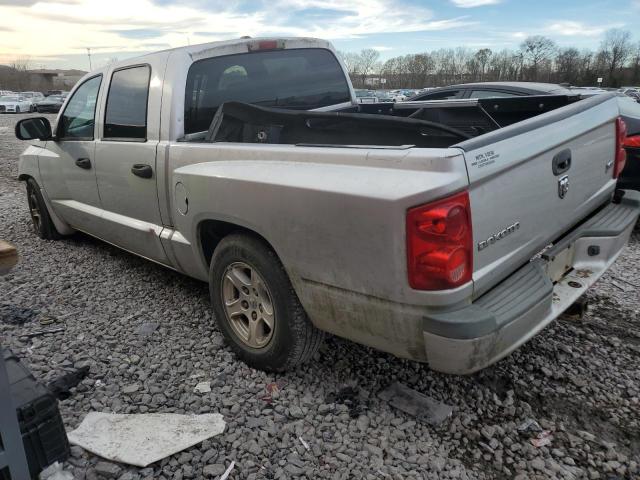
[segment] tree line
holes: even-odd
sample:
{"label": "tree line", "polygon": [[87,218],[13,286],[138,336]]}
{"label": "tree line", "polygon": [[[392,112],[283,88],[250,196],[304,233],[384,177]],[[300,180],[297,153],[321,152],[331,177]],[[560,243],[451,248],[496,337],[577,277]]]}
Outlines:
{"label": "tree line", "polygon": [[[539,35],[527,37],[517,49],[504,49],[496,52],[488,48],[474,50],[464,47],[443,49],[395,57],[381,62],[379,52],[373,49],[366,49],[359,52],[338,52],[346,65],[355,88],[418,88],[444,86],[459,83],[490,81],[533,81],[555,83],[565,83],[577,86],[597,86],[599,77],[603,79],[602,87],[619,87],[625,85],[640,85],[640,42],[633,42],[630,31],[613,29],[606,32],[598,50],[580,50],[572,47],[562,48],[549,38]],[[385,79],[387,83],[375,84],[376,79]]]}

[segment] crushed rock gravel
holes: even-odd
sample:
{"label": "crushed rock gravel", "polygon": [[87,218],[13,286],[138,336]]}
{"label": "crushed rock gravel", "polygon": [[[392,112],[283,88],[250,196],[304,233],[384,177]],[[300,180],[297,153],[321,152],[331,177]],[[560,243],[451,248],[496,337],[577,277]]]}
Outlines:
{"label": "crushed rock gravel", "polygon": [[[19,246],[21,262],[9,275],[0,278],[0,342],[21,356],[37,377],[46,382],[63,373],[88,364],[92,371],[59,405],[68,430],[75,428],[87,412],[143,413],[147,412],[222,413],[228,425],[224,433],[144,469],[111,464],[74,446],[66,467],[79,479],[118,478],[122,480],[147,479],[217,478],[235,461],[229,478],[390,479],[579,479],[640,478],[640,287],[640,234],[638,229],[617,263],[587,294],[592,306],[582,320],[560,318],[522,348],[494,366],[472,376],[458,377],[435,373],[425,365],[400,359],[336,338],[328,339],[313,362],[287,374],[272,375],[251,369],[234,358],[213,321],[206,285],[161,267],[82,234],[54,242],[39,240],[31,231],[24,186],[17,179],[18,154],[27,146],[13,137],[14,122],[25,115],[1,115],[0,120],[0,237]],[[397,381],[454,408],[453,416],[438,427],[424,425],[379,399],[376,392]],[[537,448],[531,442],[537,432],[517,430],[530,418],[551,435],[551,444]],[[40,328],[40,317],[54,317],[65,331],[31,338],[24,334]],[[193,388],[200,382],[211,382],[211,392],[196,393]],[[353,393],[345,403],[340,393],[347,386]]]}

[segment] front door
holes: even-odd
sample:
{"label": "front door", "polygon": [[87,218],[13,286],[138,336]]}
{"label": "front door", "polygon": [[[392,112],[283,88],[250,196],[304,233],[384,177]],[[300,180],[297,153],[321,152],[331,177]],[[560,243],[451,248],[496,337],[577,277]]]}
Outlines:
{"label": "front door", "polygon": [[68,223],[75,228],[93,234],[101,213],[99,196],[96,181],[94,152],[95,148],[94,135],[96,107],[102,76],[99,75],[86,80],[76,89],[59,118],[57,127],[55,140],[48,141],[45,148],[39,156],[39,167],[44,189],[55,211]]}
{"label": "front door", "polygon": [[102,120],[102,136],[96,142],[96,175],[103,211],[100,236],[107,241],[140,255],[165,264],[169,263],[160,240],[162,228],[156,180],[156,150],[158,145],[162,78],[166,62],[159,58],[150,64],[136,65],[117,69],[112,72]]}

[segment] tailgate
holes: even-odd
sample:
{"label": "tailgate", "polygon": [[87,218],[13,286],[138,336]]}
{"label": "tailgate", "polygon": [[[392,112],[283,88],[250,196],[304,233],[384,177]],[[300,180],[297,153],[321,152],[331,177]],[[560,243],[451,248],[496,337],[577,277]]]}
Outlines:
{"label": "tailgate", "polygon": [[616,187],[612,175],[615,146],[615,120],[620,114],[615,96],[606,94],[593,97],[459,144],[464,151],[470,182],[469,192],[471,204],[474,242],[474,296],[478,297],[525,263],[544,248],[606,202]]}

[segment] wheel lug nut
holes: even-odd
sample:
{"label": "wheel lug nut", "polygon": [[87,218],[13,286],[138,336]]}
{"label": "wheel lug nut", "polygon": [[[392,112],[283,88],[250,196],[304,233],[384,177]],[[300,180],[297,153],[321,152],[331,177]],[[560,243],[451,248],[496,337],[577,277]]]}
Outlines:
{"label": "wheel lug nut", "polygon": [[245,294],[249,294],[249,291],[247,287],[242,287],[242,292]]}
{"label": "wheel lug nut", "polygon": [[254,310],[251,314],[252,319],[255,320],[257,319],[257,314]]}
{"label": "wheel lug nut", "polygon": [[247,309],[248,307],[249,306],[247,301],[243,301],[242,300],[241,305],[244,309]]}
{"label": "wheel lug nut", "polygon": [[264,310],[262,304],[259,304],[259,308],[260,312],[263,312]]}

